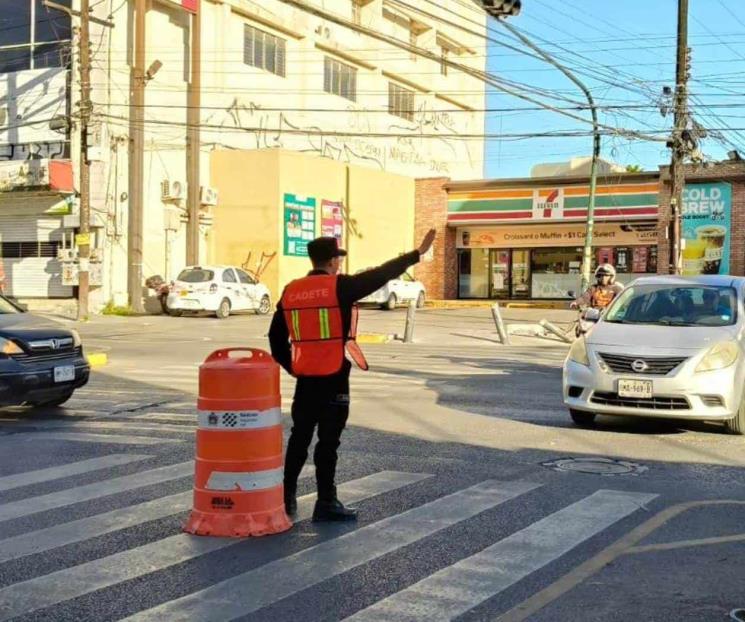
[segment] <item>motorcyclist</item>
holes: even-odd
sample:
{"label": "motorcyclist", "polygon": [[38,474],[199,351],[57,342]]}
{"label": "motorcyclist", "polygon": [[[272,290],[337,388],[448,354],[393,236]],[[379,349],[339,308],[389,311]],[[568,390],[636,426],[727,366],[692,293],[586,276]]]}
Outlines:
{"label": "motorcyclist", "polygon": [[607,263],[599,265],[595,272],[595,276],[596,282],[592,285],[575,301],[571,303],[570,307],[574,309],[588,307],[603,310],[623,291],[623,285],[616,282],[616,269],[610,264]]}

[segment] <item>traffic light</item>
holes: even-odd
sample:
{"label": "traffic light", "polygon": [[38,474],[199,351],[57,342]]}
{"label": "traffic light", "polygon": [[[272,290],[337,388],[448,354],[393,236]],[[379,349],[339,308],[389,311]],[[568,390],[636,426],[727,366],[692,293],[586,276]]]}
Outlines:
{"label": "traffic light", "polygon": [[517,16],[521,10],[521,0],[480,0],[481,5],[483,6],[484,10],[494,17],[502,17]]}

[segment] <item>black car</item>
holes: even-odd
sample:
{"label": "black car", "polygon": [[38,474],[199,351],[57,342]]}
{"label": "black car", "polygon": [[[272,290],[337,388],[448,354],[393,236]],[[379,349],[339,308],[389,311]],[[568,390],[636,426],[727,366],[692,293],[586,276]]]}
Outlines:
{"label": "black car", "polygon": [[45,406],[58,406],[70,399],[76,389],[85,385],[89,380],[90,367],[84,356],[80,337],[76,331],[67,329],[56,323],[27,312],[4,296],[0,296],[0,406],[20,405]]}

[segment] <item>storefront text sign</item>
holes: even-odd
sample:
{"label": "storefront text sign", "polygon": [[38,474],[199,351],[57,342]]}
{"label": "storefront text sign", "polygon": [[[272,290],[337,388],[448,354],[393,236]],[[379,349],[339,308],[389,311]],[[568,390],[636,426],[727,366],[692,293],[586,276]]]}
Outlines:
{"label": "storefront text sign", "polygon": [[284,255],[308,257],[307,244],[315,238],[315,221],[316,199],[311,197],[302,197],[291,194],[284,194]]}
{"label": "storefront text sign", "polygon": [[683,193],[682,225],[684,242],[683,255],[683,274],[688,275],[713,274],[728,274],[730,259],[730,234],[732,191],[730,183],[709,183],[707,184],[690,184],[685,186]]}
{"label": "storefront text sign", "polygon": [[[584,224],[566,225],[459,227],[457,231],[456,244],[458,248],[522,248],[576,246],[584,244],[585,228]],[[593,242],[593,246],[625,246],[657,244],[657,230],[653,227],[621,223],[595,223]]]}

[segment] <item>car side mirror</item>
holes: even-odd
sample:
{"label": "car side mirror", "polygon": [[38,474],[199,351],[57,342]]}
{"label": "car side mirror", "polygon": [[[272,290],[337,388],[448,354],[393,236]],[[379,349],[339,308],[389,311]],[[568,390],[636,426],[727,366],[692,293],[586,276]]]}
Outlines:
{"label": "car side mirror", "polygon": [[599,321],[601,314],[600,310],[593,308],[589,308],[591,309],[587,309],[583,315],[583,319],[587,321],[595,323]]}

